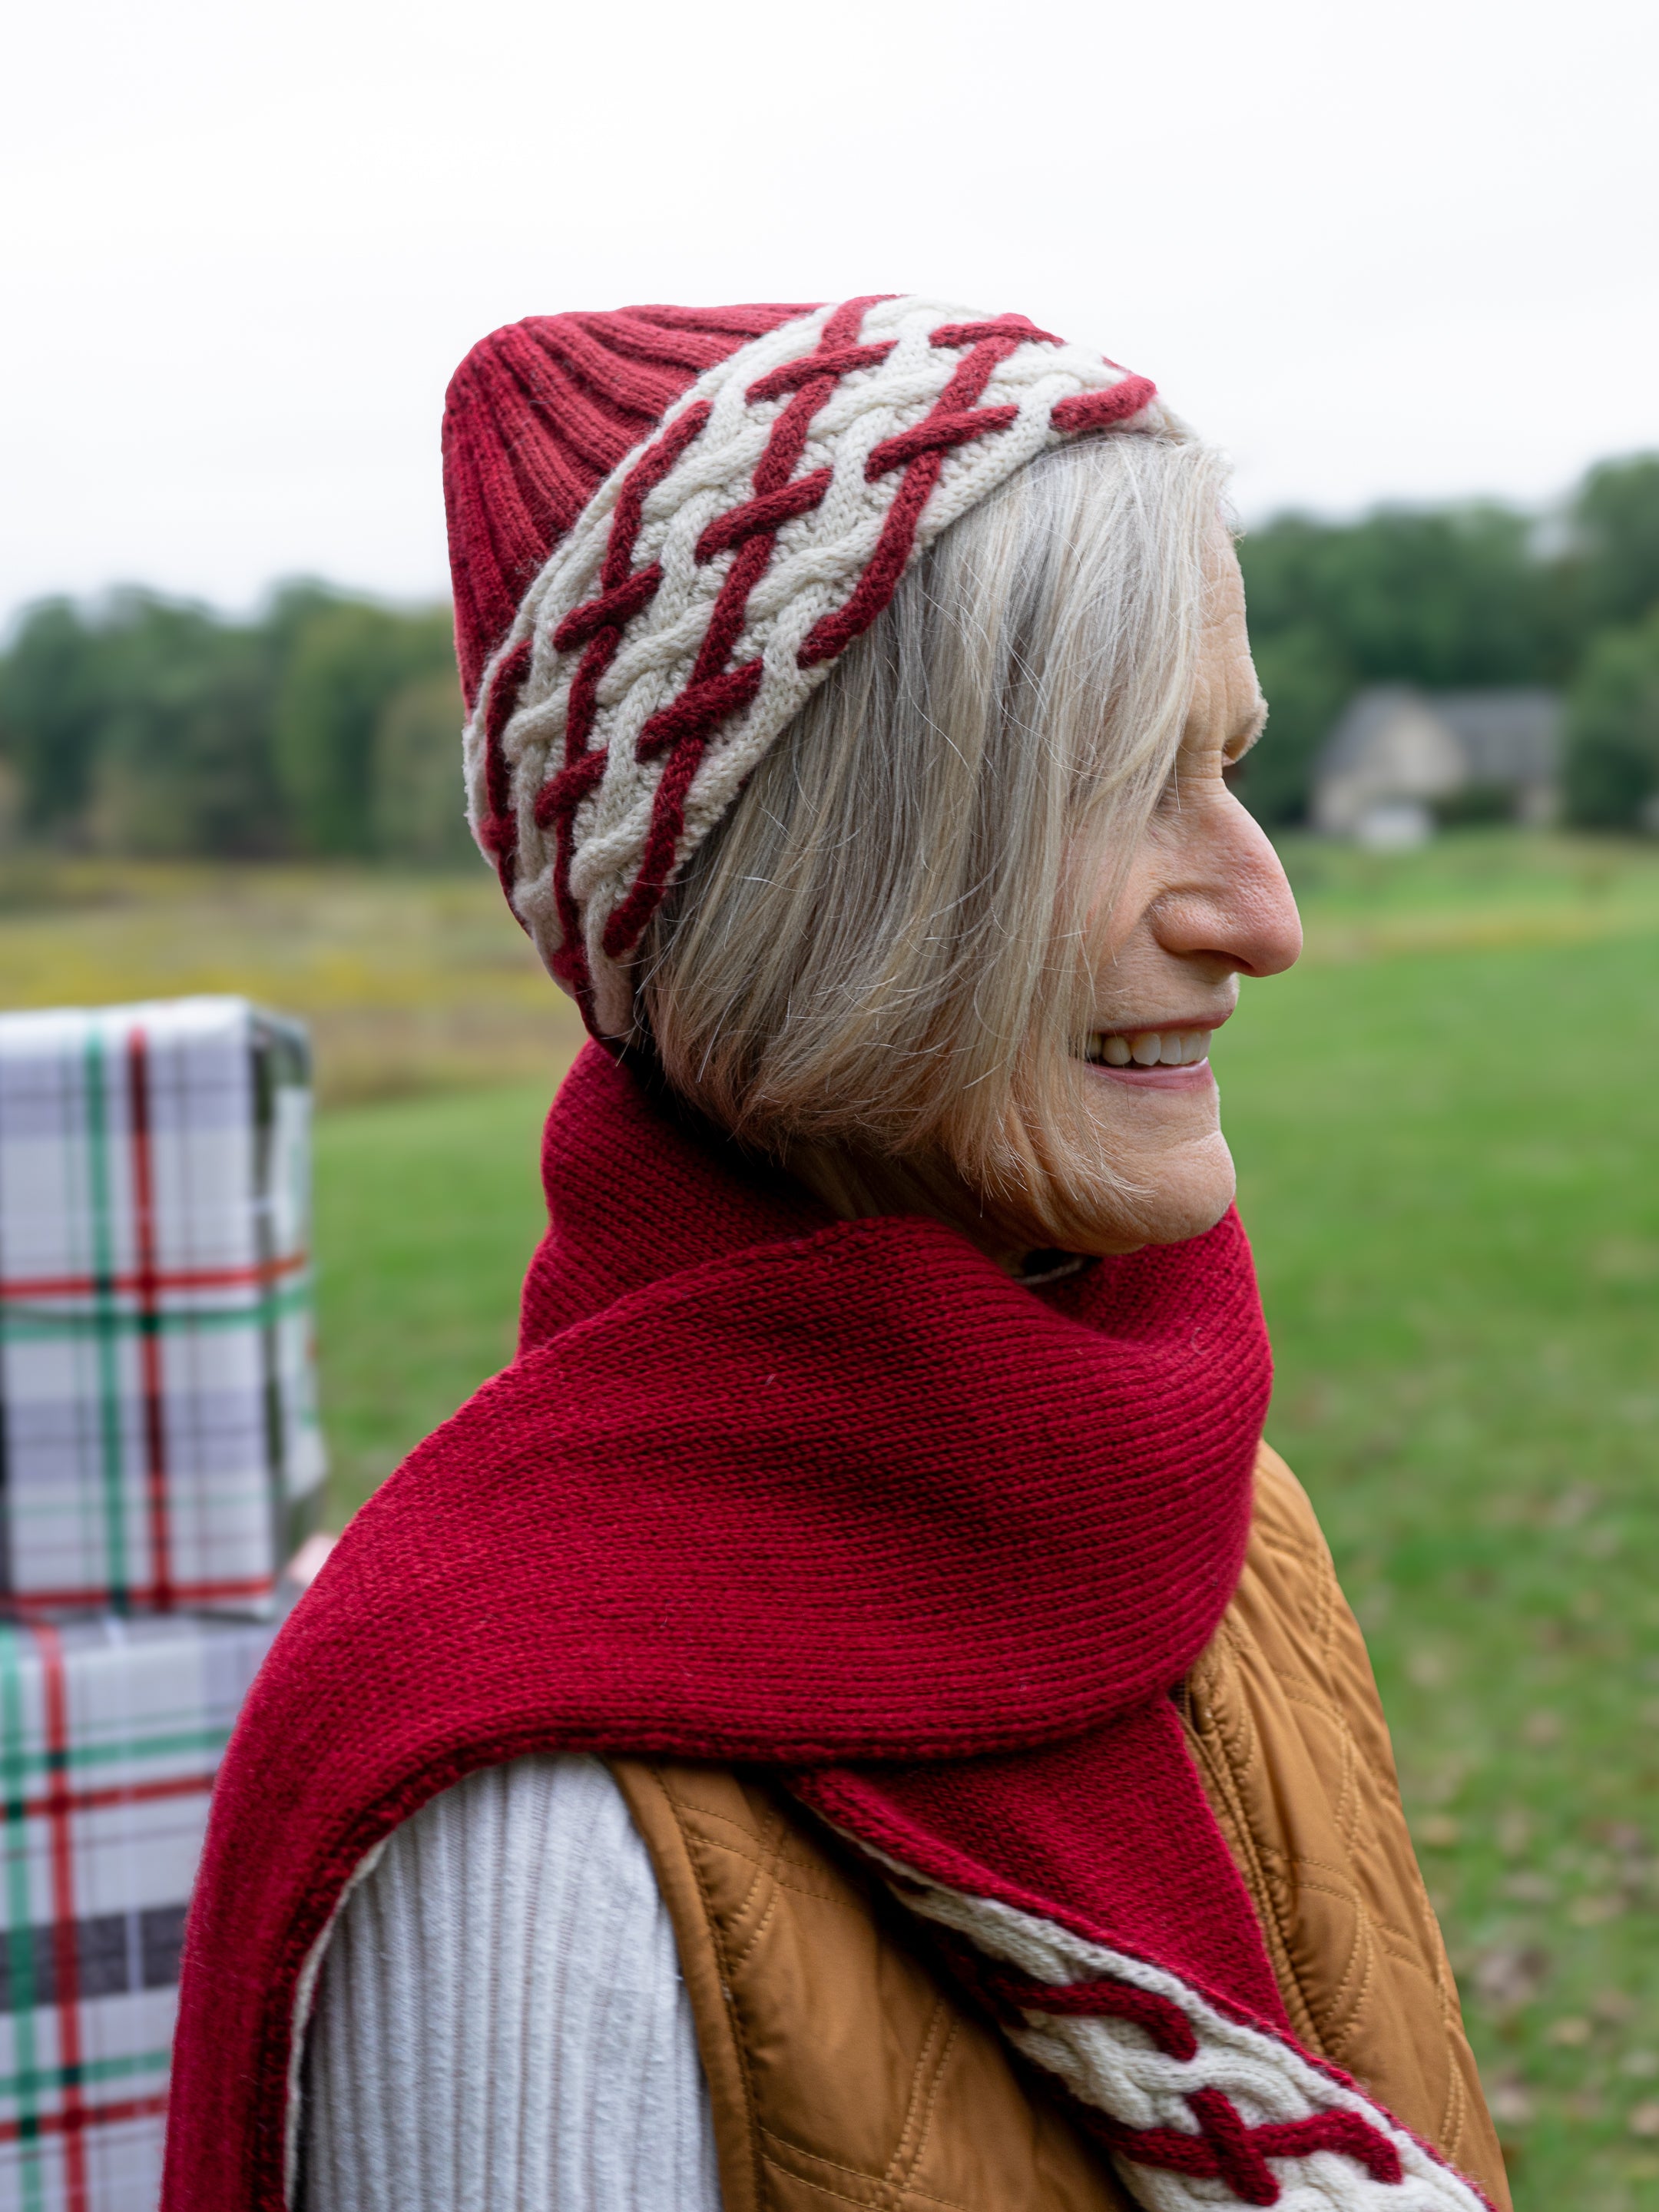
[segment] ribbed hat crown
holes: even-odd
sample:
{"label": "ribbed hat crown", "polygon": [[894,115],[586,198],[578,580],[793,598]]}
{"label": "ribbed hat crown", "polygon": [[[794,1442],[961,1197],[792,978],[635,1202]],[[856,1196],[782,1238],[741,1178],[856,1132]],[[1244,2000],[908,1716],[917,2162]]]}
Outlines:
{"label": "ribbed hat crown", "polygon": [[528,586],[613,468],[653,432],[665,411],[698,376],[753,339],[811,311],[810,305],[750,304],[708,308],[652,306],[532,317],[495,331],[472,349],[454,374],[447,392],[443,428],[444,479],[459,661],[469,710],[489,655],[509,629]]}

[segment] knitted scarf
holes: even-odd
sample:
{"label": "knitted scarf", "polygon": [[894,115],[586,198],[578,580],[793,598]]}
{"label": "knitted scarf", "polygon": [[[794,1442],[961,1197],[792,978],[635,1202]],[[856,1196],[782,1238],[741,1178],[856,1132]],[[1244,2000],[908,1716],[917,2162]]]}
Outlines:
{"label": "knitted scarf", "polygon": [[916,1218],[844,1222],[653,1103],[629,1073],[590,1045],[558,1097],[544,1143],[550,1225],[527,1279],[518,1357],[413,1455],[357,1516],[275,1643],[220,1771],[184,1955],[163,2203],[173,2212],[278,2212],[292,2184],[303,2027],[331,1917],[390,1829],[472,1769],[528,1753],[579,1750],[764,1762],[879,1869],[1151,2203],[1474,2209],[1480,2197],[1346,2080],[1294,2044],[1251,1907],[1188,1759],[1172,1692],[1218,1625],[1242,1565],[1270,1364],[1249,1250],[1236,1215],[1191,1243],[1109,1261],[1036,1290],[1011,1279],[954,1231]]}

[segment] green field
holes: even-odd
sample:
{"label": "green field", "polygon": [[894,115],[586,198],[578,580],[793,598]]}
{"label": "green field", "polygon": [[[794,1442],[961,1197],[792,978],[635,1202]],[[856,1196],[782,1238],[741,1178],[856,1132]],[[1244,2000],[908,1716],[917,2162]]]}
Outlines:
{"label": "green field", "polygon": [[1290,978],[1249,987],[1217,1060],[1279,1361],[1270,1433],[1313,1492],[1376,1657],[1425,1869],[1448,1932],[1482,2064],[1528,2212],[1659,2204],[1659,928],[1650,904],[1659,868],[1637,854],[1577,855],[1489,836],[1390,865],[1291,853],[1292,872],[1306,876],[1312,960]]}

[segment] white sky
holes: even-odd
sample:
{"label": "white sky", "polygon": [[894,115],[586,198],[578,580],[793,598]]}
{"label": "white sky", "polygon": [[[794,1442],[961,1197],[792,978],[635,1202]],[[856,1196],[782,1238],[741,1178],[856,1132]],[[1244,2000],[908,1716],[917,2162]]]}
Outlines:
{"label": "white sky", "polygon": [[1594,457],[1659,445],[1658,11],[1650,0],[1197,0],[1131,7],[1118,0],[561,0],[60,1],[13,12],[3,50],[10,90],[0,156],[0,614],[34,594],[133,580],[244,605],[276,576],[305,571],[404,598],[441,591],[445,574],[436,433],[447,376],[473,339],[522,313],[655,300],[702,302],[921,289],[1025,313],[1152,375],[1177,408],[1235,454],[1244,513],[1483,493],[1547,501]]}

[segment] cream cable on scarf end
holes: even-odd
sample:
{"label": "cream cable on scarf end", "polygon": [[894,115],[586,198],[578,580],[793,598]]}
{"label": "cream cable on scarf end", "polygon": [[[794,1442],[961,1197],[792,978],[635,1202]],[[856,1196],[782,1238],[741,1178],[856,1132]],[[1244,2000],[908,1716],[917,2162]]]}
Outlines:
{"label": "cream cable on scarf end", "polygon": [[[1271,2160],[1279,2212],[1490,2212],[1483,2195],[1371,2100],[1314,2066],[1293,2045],[1227,2017],[1168,1971],[1076,1936],[1054,1923],[990,1899],[971,1896],[933,1881],[839,1829],[848,1845],[884,1870],[891,1893],[906,1910],[966,1938],[977,1952],[1042,1984],[1061,1987],[1109,1976],[1179,2006],[1197,2039],[1196,2056],[1179,2062],[1157,2049],[1143,2028],[1125,2019],[1025,2009],[1023,2026],[1002,2025],[1009,2042],[1084,2103],[1131,2128],[1194,2131],[1188,2097],[1206,2088],[1224,2092],[1249,2126],[1296,2121],[1333,2108],[1353,2112],[1388,2138],[1404,2169],[1400,2181],[1379,2182],[1351,2157],[1330,2151]],[[1152,2212],[1195,2212],[1241,2201],[1223,2181],[1160,2170],[1113,2154],[1115,2169],[1132,2194]]]}

